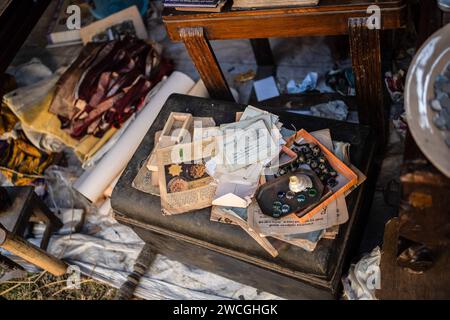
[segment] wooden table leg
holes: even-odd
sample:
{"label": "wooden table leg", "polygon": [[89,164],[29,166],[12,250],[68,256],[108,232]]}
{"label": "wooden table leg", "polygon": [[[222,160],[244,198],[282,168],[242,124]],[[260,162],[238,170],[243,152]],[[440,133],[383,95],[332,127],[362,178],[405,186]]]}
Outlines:
{"label": "wooden table leg", "polygon": [[58,230],[63,227],[63,223],[61,221],[45,204],[33,191],[32,198],[30,204],[33,211],[33,215],[38,221],[43,222],[46,226],[41,242],[40,247],[41,249],[46,250],[50,239],[51,235]]}
{"label": "wooden table leg", "polygon": [[382,146],[385,145],[387,137],[387,129],[383,99],[381,67],[380,40],[380,34],[378,29],[368,29],[366,22],[366,18],[351,18],[349,21],[349,29],[350,47],[353,70],[355,75],[356,89],[360,123],[371,125],[377,135]]}
{"label": "wooden table leg", "polygon": [[192,59],[211,97],[215,99],[234,101],[233,97],[212,49],[202,27],[197,27],[195,28],[181,28],[179,31],[180,36],[184,43],[188,52]]}
{"label": "wooden table leg", "polygon": [[261,39],[250,39],[250,41],[255,58],[256,61],[258,66],[262,66],[275,65],[274,57],[273,56],[270,45],[269,41],[266,37]]}
{"label": "wooden table leg", "polygon": [[[257,80],[272,76],[276,77],[276,65],[275,60],[272,53],[269,41],[266,37],[261,39],[250,39],[250,41],[257,65],[257,71],[256,75],[255,80]],[[256,95],[253,88],[251,96],[256,99]]]}

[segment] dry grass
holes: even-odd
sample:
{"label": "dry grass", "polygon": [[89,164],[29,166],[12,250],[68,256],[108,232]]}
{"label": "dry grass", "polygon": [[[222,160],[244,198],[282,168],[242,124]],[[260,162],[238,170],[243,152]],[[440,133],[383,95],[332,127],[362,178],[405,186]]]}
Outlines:
{"label": "dry grass", "polygon": [[0,284],[0,297],[10,300],[110,300],[114,298],[116,294],[116,289],[105,284],[86,277],[81,277],[80,289],[67,288],[66,281],[68,275],[60,277],[55,277],[45,271],[40,273],[28,274],[27,278],[5,282]]}

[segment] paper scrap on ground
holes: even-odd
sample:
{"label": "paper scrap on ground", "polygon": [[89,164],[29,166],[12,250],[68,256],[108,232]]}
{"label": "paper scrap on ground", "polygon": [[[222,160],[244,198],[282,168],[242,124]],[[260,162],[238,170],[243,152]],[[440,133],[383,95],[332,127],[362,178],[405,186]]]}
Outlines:
{"label": "paper scrap on ground", "polygon": [[351,265],[347,276],[343,276],[342,280],[344,289],[344,295],[350,300],[376,300],[375,290],[379,288],[381,273],[380,269],[381,255],[380,247],[375,247],[372,252],[365,255],[355,264]]}
{"label": "paper scrap on ground", "polygon": [[287,86],[287,91],[289,94],[293,94],[304,93],[316,89],[318,80],[318,73],[316,72],[309,72],[303,80],[301,84],[296,83],[295,80],[292,80],[288,81]]}
{"label": "paper scrap on ground", "polygon": [[279,91],[277,85],[273,76],[266,78],[260,80],[254,81],[254,87],[257,99],[259,101],[267,100],[268,99],[279,96]]}

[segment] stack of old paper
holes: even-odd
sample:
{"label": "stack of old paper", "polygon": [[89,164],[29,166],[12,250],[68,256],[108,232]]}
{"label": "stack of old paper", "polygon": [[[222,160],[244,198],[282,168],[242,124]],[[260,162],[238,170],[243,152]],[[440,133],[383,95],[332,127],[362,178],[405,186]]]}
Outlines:
{"label": "stack of old paper", "polygon": [[214,136],[217,147],[217,154],[206,163],[207,172],[214,178],[217,187],[212,204],[220,206],[228,206],[240,208],[246,208],[251,203],[251,199],[259,185],[261,176],[266,165],[279,155],[281,147],[284,143],[280,131],[282,125],[279,121],[278,116],[259,109],[249,105],[242,114],[238,114],[238,121],[213,128],[194,128],[194,136],[203,139]]}
{"label": "stack of old paper", "polygon": [[[348,221],[348,211],[344,196],[340,196],[319,213],[307,221],[303,223],[291,216],[287,216],[280,219],[276,219],[263,214],[260,209],[256,201],[248,198],[249,204],[247,208],[233,206],[230,202],[225,202],[213,206],[211,214],[211,220],[224,223],[239,225],[263,247],[268,252],[273,256],[279,255],[273,240],[268,241],[270,238],[283,241],[293,245],[298,246],[308,251],[313,251],[320,239],[334,239],[337,235],[340,227],[338,226]],[[328,129],[310,133],[326,147],[334,152],[344,162],[349,163],[348,152],[341,152],[347,149],[348,145],[341,143],[335,143],[336,147],[335,149]],[[362,183],[366,177],[357,169],[352,166],[352,170],[358,174],[358,184]],[[284,135],[289,136],[294,132],[284,129],[283,131]],[[346,195],[352,191],[349,189]]]}
{"label": "stack of old paper", "polygon": [[[347,190],[345,194],[336,198],[307,221],[301,221],[290,215],[277,219],[263,214],[254,198],[256,192],[259,186],[265,183],[267,177],[267,169],[282,161],[279,151],[287,149],[286,140],[296,132],[283,128],[278,116],[249,105],[243,113],[237,113],[236,122],[216,126],[213,118],[196,118],[184,113],[172,113],[162,131],[157,133],[155,139],[155,147],[133,182],[133,186],[142,191],[160,196],[162,210],[165,215],[179,214],[211,206],[211,221],[231,224],[239,226],[244,230],[270,254],[274,257],[278,255],[279,244],[285,242],[302,248],[308,251],[313,251],[320,239],[334,239],[339,231],[339,226],[347,221],[349,217],[345,198],[353,189]],[[333,142],[329,130],[323,130],[310,133],[313,137],[350,167],[358,176],[358,185],[364,181],[365,176],[349,163],[348,144],[339,142]]]}

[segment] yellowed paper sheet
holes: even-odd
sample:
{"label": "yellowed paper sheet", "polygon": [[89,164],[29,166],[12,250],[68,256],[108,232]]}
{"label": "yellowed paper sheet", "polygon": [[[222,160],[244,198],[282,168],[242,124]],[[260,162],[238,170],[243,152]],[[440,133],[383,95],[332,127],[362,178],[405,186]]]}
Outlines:
{"label": "yellowed paper sheet", "polygon": [[274,257],[278,256],[278,252],[269,241],[265,238],[259,235],[260,234],[248,226],[247,222],[238,216],[234,214],[232,214],[229,210],[225,210],[218,206],[213,206],[211,212],[211,219],[214,221],[218,221],[224,223],[233,224],[239,226],[253,238],[265,250],[272,256]]}
{"label": "yellowed paper sheet", "polygon": [[162,212],[167,215],[179,214],[211,206],[216,187],[212,184],[213,178],[208,175],[206,171],[205,162],[214,155],[216,148],[216,143],[214,139],[210,139],[186,144],[180,144],[157,150],[158,173]]}
{"label": "yellowed paper sheet", "polygon": [[144,40],[148,39],[148,34],[139,11],[136,6],[132,6],[128,8],[111,15],[104,19],[100,20],[80,29],[80,35],[83,42],[85,44],[91,41],[93,37],[99,33],[103,32],[110,27],[121,23],[125,21],[131,20],[133,24],[137,37]]}

